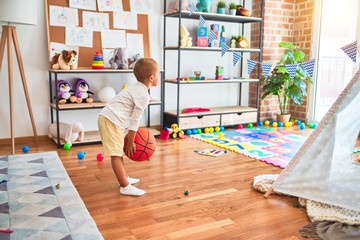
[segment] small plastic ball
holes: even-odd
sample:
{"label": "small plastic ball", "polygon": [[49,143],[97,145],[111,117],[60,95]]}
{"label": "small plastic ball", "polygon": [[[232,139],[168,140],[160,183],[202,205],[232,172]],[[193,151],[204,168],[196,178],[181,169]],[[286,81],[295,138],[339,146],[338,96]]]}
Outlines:
{"label": "small plastic ball", "polygon": [[263,122],[262,121],[258,121],[258,126],[263,126]]}
{"label": "small plastic ball", "polygon": [[227,150],[224,150],[224,153],[227,153]]}
{"label": "small plastic ball", "polygon": [[191,135],[192,133],[193,132],[189,129],[188,130],[187,129],[185,133],[187,134],[185,135]]}
{"label": "small plastic ball", "polygon": [[98,161],[102,161],[104,159],[104,155],[102,153],[98,153],[100,154],[97,154],[96,158]]}
{"label": "small plastic ball", "polygon": [[112,98],[116,96],[116,91],[111,87],[105,87],[101,89],[98,93],[99,100],[104,103],[105,103],[109,102]]}
{"label": "small plastic ball", "polygon": [[224,138],[224,134],[221,132],[218,133],[218,138]]}
{"label": "small plastic ball", "polygon": [[209,130],[210,133],[214,132],[214,128],[212,127],[210,127]]}
{"label": "small plastic ball", "polygon": [[253,128],[253,124],[252,123],[248,123],[247,127],[249,128]]}
{"label": "small plastic ball", "polygon": [[301,130],[305,129],[305,125],[306,124],[302,123],[299,125],[299,127]]}
{"label": "small plastic ball", "polygon": [[29,146],[25,145],[22,147],[22,151],[25,153],[29,152],[29,148],[30,150]]}
{"label": "small plastic ball", "polygon": [[215,132],[219,132],[220,131],[220,127],[216,126],[218,127],[215,127]]}
{"label": "small plastic ball", "polygon": [[309,128],[313,128],[313,123],[309,123],[308,126]]}
{"label": "small plastic ball", "polygon": [[196,129],[192,129],[191,132],[192,130],[192,134],[197,134],[197,133]]}
{"label": "small plastic ball", "polygon": [[278,127],[283,127],[284,126],[283,122],[278,122]]}
{"label": "small plastic ball", "polygon": [[267,119],[264,123],[265,126],[269,126],[270,123]]}
{"label": "small plastic ball", "polygon": [[224,126],[220,126],[220,131],[224,131],[225,130]]}
{"label": "small plastic ball", "polygon": [[314,123],[312,125],[312,129],[315,129],[317,125],[318,124]]}
{"label": "small plastic ball", "polygon": [[85,153],[80,151],[80,152],[77,153],[78,160],[79,159],[81,160],[85,157]]}
{"label": "small plastic ball", "polygon": [[290,127],[291,125],[291,123],[290,122],[286,122],[285,125],[285,127]]}
{"label": "small plastic ball", "polygon": [[299,125],[301,125],[302,122],[299,120],[297,120],[296,124]]}
{"label": "small plastic ball", "polygon": [[209,128],[205,128],[204,131],[205,133],[209,133],[210,129],[209,131]]}
{"label": "small plastic ball", "polygon": [[238,129],[242,129],[243,127],[242,123],[241,125],[240,123],[237,127]]}
{"label": "small plastic ball", "polygon": [[66,143],[63,145],[63,149],[66,150],[70,150],[71,148],[71,144],[70,143]]}
{"label": "small plastic ball", "polygon": [[277,127],[278,125],[278,123],[274,121],[272,124],[273,127]]}
{"label": "small plastic ball", "polygon": [[199,152],[199,150],[194,150],[194,152]]}
{"label": "small plastic ball", "polygon": [[202,130],[200,129],[196,129],[197,134],[201,134],[202,132]]}

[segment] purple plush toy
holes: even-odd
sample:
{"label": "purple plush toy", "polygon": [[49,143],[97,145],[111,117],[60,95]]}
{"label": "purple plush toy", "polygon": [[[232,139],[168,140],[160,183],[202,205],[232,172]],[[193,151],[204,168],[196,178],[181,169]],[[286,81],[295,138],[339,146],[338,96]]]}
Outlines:
{"label": "purple plush toy", "polygon": [[94,98],[90,97],[90,93],[92,96],[94,93],[90,91],[90,87],[86,80],[79,78],[77,78],[76,83],[75,93],[75,97],[77,98],[76,102],[79,103],[85,102],[88,103],[92,103]]}
{"label": "purple plush toy", "polygon": [[74,92],[71,85],[68,81],[63,80],[59,80],[57,86],[57,95],[59,104],[64,104],[68,102],[75,102],[77,97],[73,96]]}

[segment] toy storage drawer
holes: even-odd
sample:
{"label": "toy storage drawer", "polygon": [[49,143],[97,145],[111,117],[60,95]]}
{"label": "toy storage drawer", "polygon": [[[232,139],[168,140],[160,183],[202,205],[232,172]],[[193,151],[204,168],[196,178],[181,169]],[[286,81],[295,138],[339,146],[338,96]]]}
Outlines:
{"label": "toy storage drawer", "polygon": [[186,129],[201,128],[215,126],[219,126],[220,122],[220,115],[212,115],[210,116],[202,116],[188,117],[180,118],[179,121],[179,128],[182,129]]}
{"label": "toy storage drawer", "polygon": [[257,112],[241,112],[243,113],[224,114],[221,118],[221,124],[225,126],[226,125],[232,125],[239,124],[256,122],[257,120]]}

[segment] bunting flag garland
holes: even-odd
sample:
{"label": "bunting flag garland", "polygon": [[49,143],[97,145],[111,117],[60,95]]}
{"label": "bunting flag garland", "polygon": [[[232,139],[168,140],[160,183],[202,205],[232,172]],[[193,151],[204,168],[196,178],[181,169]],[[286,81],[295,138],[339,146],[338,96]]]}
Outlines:
{"label": "bunting flag garland", "polygon": [[215,31],[214,33],[211,29],[209,35],[208,41],[210,45],[211,44],[213,40],[217,39],[217,35],[215,33]]}
{"label": "bunting flag garland", "polygon": [[261,63],[263,73],[265,77],[268,77],[270,70],[272,66],[272,64],[266,63]]}
{"label": "bunting flag garland", "polygon": [[249,59],[247,59],[248,68],[248,72],[249,76],[250,74],[254,68],[257,63],[256,61]]}
{"label": "bunting flag garland", "polygon": [[242,56],[237,52],[233,52],[233,66],[235,66],[239,60],[240,60]]}
{"label": "bunting flag garland", "polygon": [[201,14],[199,18],[198,28],[200,28],[204,26],[205,25],[205,21],[203,17],[202,16]]}
{"label": "bunting flag garland", "polygon": [[356,62],[357,46],[357,40],[354,42],[349,44],[342,47],[340,48],[353,60],[351,61]]}
{"label": "bunting flag garland", "polygon": [[221,56],[223,57],[225,53],[229,51],[230,48],[225,44],[222,44],[221,52]]}
{"label": "bunting flag garland", "polygon": [[312,77],[313,75],[314,66],[315,62],[315,59],[311,59],[313,60],[305,61],[303,62],[302,65],[305,69],[309,76]]}
{"label": "bunting flag garland", "polygon": [[298,66],[298,64],[286,64],[285,67],[287,70],[289,74],[291,79],[295,78],[294,77],[294,75]]}
{"label": "bunting flag garland", "polygon": [[198,10],[194,3],[192,2],[190,5],[190,9],[189,16],[193,15],[191,14],[197,11]]}

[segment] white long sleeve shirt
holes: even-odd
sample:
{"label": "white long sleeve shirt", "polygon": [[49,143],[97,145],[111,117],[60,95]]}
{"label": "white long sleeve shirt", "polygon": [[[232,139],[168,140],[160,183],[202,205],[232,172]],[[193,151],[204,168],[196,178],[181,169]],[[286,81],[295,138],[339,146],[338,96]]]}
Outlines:
{"label": "white long sleeve shirt", "polygon": [[109,101],[99,114],[102,115],[121,128],[125,130],[127,123],[129,130],[137,131],[139,126],[140,120],[143,115],[144,111],[147,107],[150,101],[150,98],[147,87],[141,82],[136,82],[135,84],[130,86],[122,91]]}

